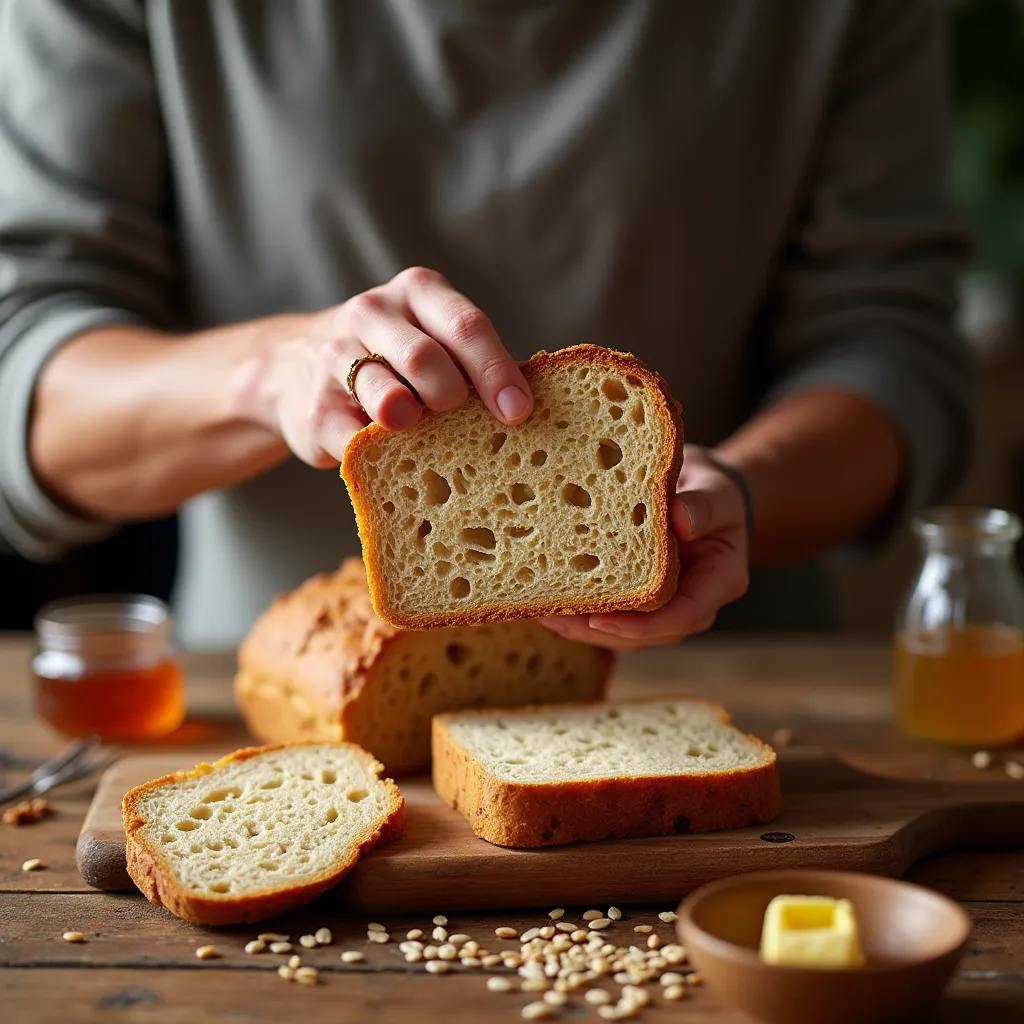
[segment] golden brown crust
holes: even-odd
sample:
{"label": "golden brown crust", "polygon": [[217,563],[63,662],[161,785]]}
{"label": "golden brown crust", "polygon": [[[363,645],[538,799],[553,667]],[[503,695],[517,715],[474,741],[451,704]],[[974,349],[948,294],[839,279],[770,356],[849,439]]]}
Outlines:
{"label": "golden brown crust", "polygon": [[[766,763],[735,772],[653,777],[622,777],[605,780],[542,783],[517,783],[495,778],[453,738],[447,724],[451,716],[441,715],[433,719],[433,784],[441,799],[465,815],[475,835],[499,846],[530,848],[607,839],[708,832],[731,829],[770,821],[782,811],[775,752],[754,736],[746,737],[767,755]],[[725,724],[730,721],[727,711],[716,703],[708,701]],[[550,714],[551,707],[536,709]]]}
{"label": "golden brown crust", "polygon": [[520,366],[528,382],[538,371],[581,364],[603,366],[636,376],[663,399],[655,412],[666,436],[674,437],[674,444],[663,449],[660,469],[667,501],[653,510],[654,521],[662,541],[652,582],[645,590],[617,597],[597,596],[569,600],[559,597],[527,603],[512,602],[418,614],[405,613],[389,604],[384,566],[377,561],[372,537],[374,510],[366,496],[365,481],[360,473],[365,449],[389,432],[373,422],[350,439],[341,466],[341,475],[346,484],[354,510],[363,551],[372,604],[379,618],[398,628],[417,629],[479,625],[489,622],[562,615],[595,614],[630,610],[647,612],[663,606],[677,590],[679,566],[677,546],[669,518],[669,507],[683,462],[683,430],[680,406],[671,395],[667,382],[633,355],[593,345],[576,345],[552,353],[540,351]]}
{"label": "golden brown crust", "polygon": [[[337,572],[315,575],[293,591],[278,596],[267,611],[260,616],[239,649],[234,688],[235,699],[250,732],[264,743],[352,741],[373,751],[374,739],[360,723],[360,708],[373,692],[375,673],[410,634],[381,621],[371,607],[363,564],[360,558],[347,558]],[[613,652],[591,647],[599,677],[595,700],[602,697],[614,665]],[[429,770],[429,757],[411,764],[386,763],[388,775],[399,777]]]}
{"label": "golden brown crust", "polygon": [[[318,746],[323,744],[305,743],[243,748],[221,758],[213,764],[201,763],[190,771],[178,772],[149,781],[125,793],[122,803],[128,874],[151,903],[162,906],[181,919],[204,925],[219,926],[262,920],[306,904],[334,885],[349,872],[364,852],[402,837],[404,829],[404,799],[392,779],[379,780],[389,793],[390,803],[388,813],[377,829],[366,834],[348,860],[306,883],[248,896],[217,896],[199,895],[181,885],[158,851],[139,834],[147,823],[137,809],[144,795],[159,787],[210,774],[231,764],[292,746]],[[369,754],[352,744],[335,744],[351,748],[380,771],[382,767]]]}

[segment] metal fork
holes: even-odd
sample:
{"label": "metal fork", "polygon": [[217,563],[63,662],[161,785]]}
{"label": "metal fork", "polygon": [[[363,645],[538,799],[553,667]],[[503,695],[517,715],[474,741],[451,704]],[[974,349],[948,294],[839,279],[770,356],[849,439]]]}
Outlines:
{"label": "metal fork", "polygon": [[24,782],[0,791],[0,804],[7,803],[24,796],[39,796],[60,785],[84,778],[105,766],[104,759],[87,759],[101,742],[98,736],[75,741],[59,754],[40,765]]}

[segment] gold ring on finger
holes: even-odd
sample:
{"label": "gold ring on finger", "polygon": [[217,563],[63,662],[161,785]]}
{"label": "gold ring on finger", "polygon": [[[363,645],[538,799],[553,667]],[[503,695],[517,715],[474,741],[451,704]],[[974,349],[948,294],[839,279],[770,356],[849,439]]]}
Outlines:
{"label": "gold ring on finger", "polygon": [[349,368],[346,379],[346,389],[353,402],[361,411],[365,411],[355,392],[355,382],[357,373],[363,364],[372,362],[382,364],[390,369],[390,365],[384,357],[377,353],[369,353],[355,359]]}

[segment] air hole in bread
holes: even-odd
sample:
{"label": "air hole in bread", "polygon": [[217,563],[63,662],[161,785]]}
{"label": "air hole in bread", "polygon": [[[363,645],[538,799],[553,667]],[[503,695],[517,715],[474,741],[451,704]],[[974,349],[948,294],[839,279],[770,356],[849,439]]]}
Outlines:
{"label": "air hole in bread", "polygon": [[223,801],[229,797],[238,798],[241,794],[241,789],[236,786],[231,786],[209,792],[204,798],[204,802],[211,803]]}
{"label": "air hole in bread", "polygon": [[546,571],[548,566],[548,561],[546,556],[542,551],[537,558],[537,563],[542,571]]}
{"label": "air hole in bread", "polygon": [[238,849],[240,845],[239,841],[231,837],[225,837],[224,840],[225,845],[232,849]]}
{"label": "air hole in bread", "polygon": [[639,482],[643,482],[646,477],[647,473],[647,469],[646,465],[641,464],[637,469],[635,474],[636,478]]}
{"label": "air hole in bread", "polygon": [[627,483],[627,476],[625,472],[620,468],[615,470],[615,477],[618,483],[623,484]]}
{"label": "air hole in bread", "polygon": [[548,456],[546,451],[539,449],[531,453],[530,460],[531,464],[535,467],[541,467],[546,463]]}
{"label": "air hole in bread", "polygon": [[466,552],[466,561],[476,564],[490,564],[496,562],[496,555],[492,553],[484,552],[469,548]]}
{"label": "air hole in bread", "polygon": [[468,648],[463,644],[453,643],[446,646],[445,650],[445,654],[448,660],[454,665],[459,666],[464,664],[470,653]]}
{"label": "air hole in bread", "polygon": [[590,527],[585,524],[577,524],[575,527],[575,532],[579,535],[587,535],[590,531]]}
{"label": "air hole in bread", "polygon": [[516,571],[515,578],[520,582],[525,583],[529,583],[533,581],[535,577],[533,570],[527,566],[522,566]]}
{"label": "air hole in bread", "polygon": [[262,790],[269,790],[281,787],[283,783],[282,779],[274,777],[260,784],[259,788]]}
{"label": "air hole in bread", "polygon": [[421,566],[417,565],[413,567],[413,575],[416,577],[422,577],[425,573],[424,569]]}
{"label": "air hole in bread", "polygon": [[569,425],[569,421],[565,420],[558,420],[555,424],[556,428],[561,429],[566,429]]}
{"label": "air hole in bread", "polygon": [[434,672],[430,672],[422,676],[418,685],[418,695],[421,697],[425,696],[432,691],[438,682],[438,677]]}
{"label": "air hole in bread", "polygon": [[467,527],[462,529],[461,534],[461,538],[463,542],[474,547],[490,550],[493,550],[496,546],[496,540],[493,531],[484,527]]}
{"label": "air hole in bread", "polygon": [[512,765],[522,765],[526,763],[523,759],[513,758],[506,758],[504,763]]}
{"label": "air hole in bread", "polygon": [[184,820],[176,823],[176,827],[179,831],[188,832],[199,828],[200,826],[196,821],[188,820]]}
{"label": "air hole in bread", "polygon": [[528,484],[516,482],[512,485],[511,492],[512,499],[517,505],[521,505],[535,498],[535,493],[532,487]]}
{"label": "air hole in bread", "polygon": [[644,725],[641,731],[645,734],[654,736],[658,735],[657,730],[650,726]]}
{"label": "air hole in bread", "polygon": [[218,840],[215,840],[206,842],[206,848],[214,852],[219,852],[223,850],[224,844]]}
{"label": "air hole in bread", "polygon": [[210,807],[204,805],[200,805],[190,811],[190,817],[202,820],[207,820],[212,817],[213,812]]}
{"label": "air hole in bread", "polygon": [[600,411],[602,404],[599,399],[593,398],[589,404],[588,409],[591,416],[596,416]]}
{"label": "air hole in bread", "polygon": [[304,780],[309,781],[313,781],[313,777],[311,773],[307,771],[303,771],[300,776]]}
{"label": "air hole in bread", "polygon": [[162,837],[162,842],[166,844],[166,843],[170,843],[175,841],[177,837],[171,834],[165,833]]}
{"label": "air hole in bread", "polygon": [[321,782],[324,784],[334,784],[337,780],[337,773],[332,769],[321,769]]}
{"label": "air hole in bread", "polygon": [[455,491],[460,495],[465,496],[469,490],[462,470],[457,468],[453,474],[453,483]]}
{"label": "air hole in bread", "polygon": [[446,576],[451,572],[454,567],[451,562],[442,560],[435,563],[435,571],[438,577],[442,577]]}
{"label": "air hole in bread", "polygon": [[401,489],[401,494],[408,499],[412,501],[418,500],[419,496],[418,490],[408,485],[404,485]]}
{"label": "air hole in bread", "polygon": [[426,489],[426,502],[431,505],[444,505],[451,495],[451,488],[446,479],[431,469],[427,469],[421,477]]}
{"label": "air hole in bread", "polygon": [[433,551],[436,556],[441,557],[447,557],[451,554],[451,550],[442,542],[438,541],[433,544]]}
{"label": "air hole in bread", "polygon": [[326,811],[325,818],[328,823],[332,823],[336,821],[338,817],[338,812],[336,808],[331,807]]}
{"label": "air hole in bread", "polygon": [[600,439],[598,447],[598,462],[603,469],[608,470],[614,467],[620,463],[622,459],[622,451],[620,446],[614,441],[610,439]]}
{"label": "air hole in bread", "polygon": [[519,654],[514,651],[508,651],[505,657],[505,662],[508,667],[513,668],[519,663]]}
{"label": "air hole in bread", "polygon": [[589,508],[592,502],[592,498],[589,492],[579,485],[570,482],[565,484],[562,490],[562,498],[564,503],[579,508]]}
{"label": "air hole in bread", "polygon": [[520,539],[528,536],[534,532],[534,527],[530,526],[508,526],[504,528],[504,533],[510,537],[516,539]]}
{"label": "air hole in bread", "polygon": [[496,454],[501,450],[507,439],[507,434],[503,432],[493,434],[490,440],[490,450],[492,454]]}
{"label": "air hole in bread", "polygon": [[369,796],[368,790],[361,788],[349,791],[347,798],[350,802],[357,803],[365,799]]}
{"label": "air hole in bread", "polygon": [[394,503],[389,500],[383,503],[382,508],[385,513],[391,514],[395,511],[395,507]]}
{"label": "air hole in bread", "polygon": [[416,463],[412,460],[407,458],[400,461],[397,466],[397,471],[401,473],[407,473],[413,471],[416,467]]}
{"label": "air hole in bread", "polygon": [[[620,406],[614,405],[609,408],[609,413],[614,420],[618,420],[622,418],[623,414],[623,410]],[[623,433],[625,429],[622,429],[617,432]]]}
{"label": "air hole in bread", "polygon": [[521,456],[517,453],[513,452],[506,460],[506,467],[510,469],[515,469],[519,467],[521,463]]}
{"label": "air hole in bread", "polygon": [[540,653],[533,653],[527,661],[525,666],[528,672],[536,672],[540,666],[542,659]]}
{"label": "air hole in bread", "polygon": [[194,854],[198,854],[202,852],[203,848],[202,844],[196,843],[190,844],[190,852]]}
{"label": "air hole in bread", "polygon": [[471,478],[476,476],[477,472],[474,466],[467,464],[464,468],[465,475]]}
{"label": "air hole in bread", "polygon": [[631,408],[630,413],[631,418],[635,424],[642,425],[645,421],[645,410],[643,404],[640,402],[635,402]]}
{"label": "air hole in bread", "polygon": [[586,477],[585,483],[588,487],[596,484],[598,478],[596,473],[591,473]]}
{"label": "air hole in bread", "polygon": [[589,572],[595,568],[600,564],[600,560],[597,556],[590,554],[580,554],[573,556],[570,560],[570,566],[577,571]]}
{"label": "air hole in bread", "polygon": [[634,525],[638,527],[643,525],[646,520],[647,512],[646,505],[643,503],[637,503],[632,510],[632,521]]}
{"label": "air hole in bread", "polygon": [[464,599],[469,596],[471,589],[471,585],[468,579],[461,577],[457,577],[450,582],[449,589],[452,597],[459,599]]}
{"label": "air hole in bread", "polygon": [[623,401],[628,397],[628,393],[623,385],[619,380],[612,378],[607,378],[602,382],[601,389],[606,398],[612,401],[618,402]]}
{"label": "air hole in bread", "polygon": [[364,449],[363,456],[369,462],[374,463],[380,460],[381,452],[379,446],[370,444]]}

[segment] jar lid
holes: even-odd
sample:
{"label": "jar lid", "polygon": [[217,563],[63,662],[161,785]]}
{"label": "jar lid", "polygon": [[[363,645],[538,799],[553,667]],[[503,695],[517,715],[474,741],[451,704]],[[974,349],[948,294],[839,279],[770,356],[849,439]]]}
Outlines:
{"label": "jar lid", "polygon": [[36,615],[34,625],[40,646],[47,650],[74,652],[94,660],[121,660],[162,654],[168,642],[171,623],[170,611],[165,603],[150,595],[118,594],[89,594],[52,602],[43,607]]}

